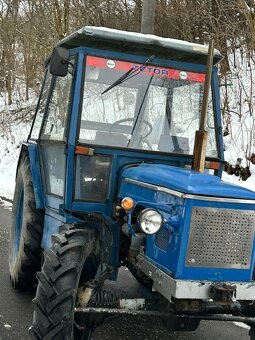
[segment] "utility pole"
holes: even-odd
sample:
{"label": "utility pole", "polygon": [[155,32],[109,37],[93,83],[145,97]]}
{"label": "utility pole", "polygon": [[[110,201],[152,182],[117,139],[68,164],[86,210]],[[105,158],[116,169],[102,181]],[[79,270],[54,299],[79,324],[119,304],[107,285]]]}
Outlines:
{"label": "utility pole", "polygon": [[141,33],[150,34],[154,34],[155,14],[156,4],[156,0],[143,0],[142,15],[141,29]]}

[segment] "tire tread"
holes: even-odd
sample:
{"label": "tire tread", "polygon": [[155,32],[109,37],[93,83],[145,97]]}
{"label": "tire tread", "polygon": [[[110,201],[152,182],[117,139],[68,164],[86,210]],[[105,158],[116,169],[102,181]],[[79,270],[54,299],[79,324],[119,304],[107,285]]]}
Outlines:
{"label": "tire tread", "polygon": [[61,234],[54,235],[52,248],[46,252],[44,264],[41,272],[37,274],[39,282],[36,297],[33,301],[35,308],[33,323],[29,330],[36,339],[49,339],[53,340],[68,339],[72,339],[72,333],[74,309],[79,279],[85,260],[94,249],[97,249],[98,238],[95,230],[75,229],[73,225],[65,225],[60,228]]}

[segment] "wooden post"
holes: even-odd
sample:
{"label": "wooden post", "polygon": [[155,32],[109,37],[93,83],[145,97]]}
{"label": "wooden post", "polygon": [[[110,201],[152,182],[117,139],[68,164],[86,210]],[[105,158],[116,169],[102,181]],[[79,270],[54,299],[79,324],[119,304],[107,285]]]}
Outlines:
{"label": "wooden post", "polygon": [[142,14],[141,27],[141,33],[150,34],[154,34],[155,13],[156,5],[156,0],[143,0]]}
{"label": "wooden post", "polygon": [[207,137],[206,125],[207,119],[208,104],[210,87],[211,83],[211,79],[213,63],[214,47],[214,42],[212,38],[210,41],[207,60],[206,74],[204,88],[203,99],[201,113],[200,122],[198,131],[196,131],[195,138],[193,154],[193,164],[192,169],[197,171],[204,172],[205,159],[206,155]]}

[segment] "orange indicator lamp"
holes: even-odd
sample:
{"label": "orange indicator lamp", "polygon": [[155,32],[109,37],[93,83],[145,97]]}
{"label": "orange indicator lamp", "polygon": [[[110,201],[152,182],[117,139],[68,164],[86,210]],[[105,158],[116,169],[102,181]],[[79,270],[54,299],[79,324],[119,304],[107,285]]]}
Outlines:
{"label": "orange indicator lamp", "polygon": [[133,199],[129,197],[126,197],[122,199],[121,204],[122,208],[126,211],[132,210],[134,207],[134,203]]}

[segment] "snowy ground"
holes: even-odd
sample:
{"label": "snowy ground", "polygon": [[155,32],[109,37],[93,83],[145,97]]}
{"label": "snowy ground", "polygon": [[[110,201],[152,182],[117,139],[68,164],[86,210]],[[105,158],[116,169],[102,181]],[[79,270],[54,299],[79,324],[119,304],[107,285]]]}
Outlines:
{"label": "snowy ground", "polygon": [[13,195],[15,185],[15,181],[16,167],[20,149],[21,141],[25,141],[29,130],[28,124],[20,123],[21,124],[11,126],[8,131],[1,131],[0,138],[0,196],[2,196],[11,199]]}
{"label": "snowy ground", "polygon": [[237,185],[244,187],[250,190],[255,191],[255,166],[253,165],[252,164],[250,171],[251,169],[252,175],[245,181],[243,181],[238,177],[234,175],[229,175],[225,172],[223,172],[223,176],[222,177],[223,181],[224,181]]}

